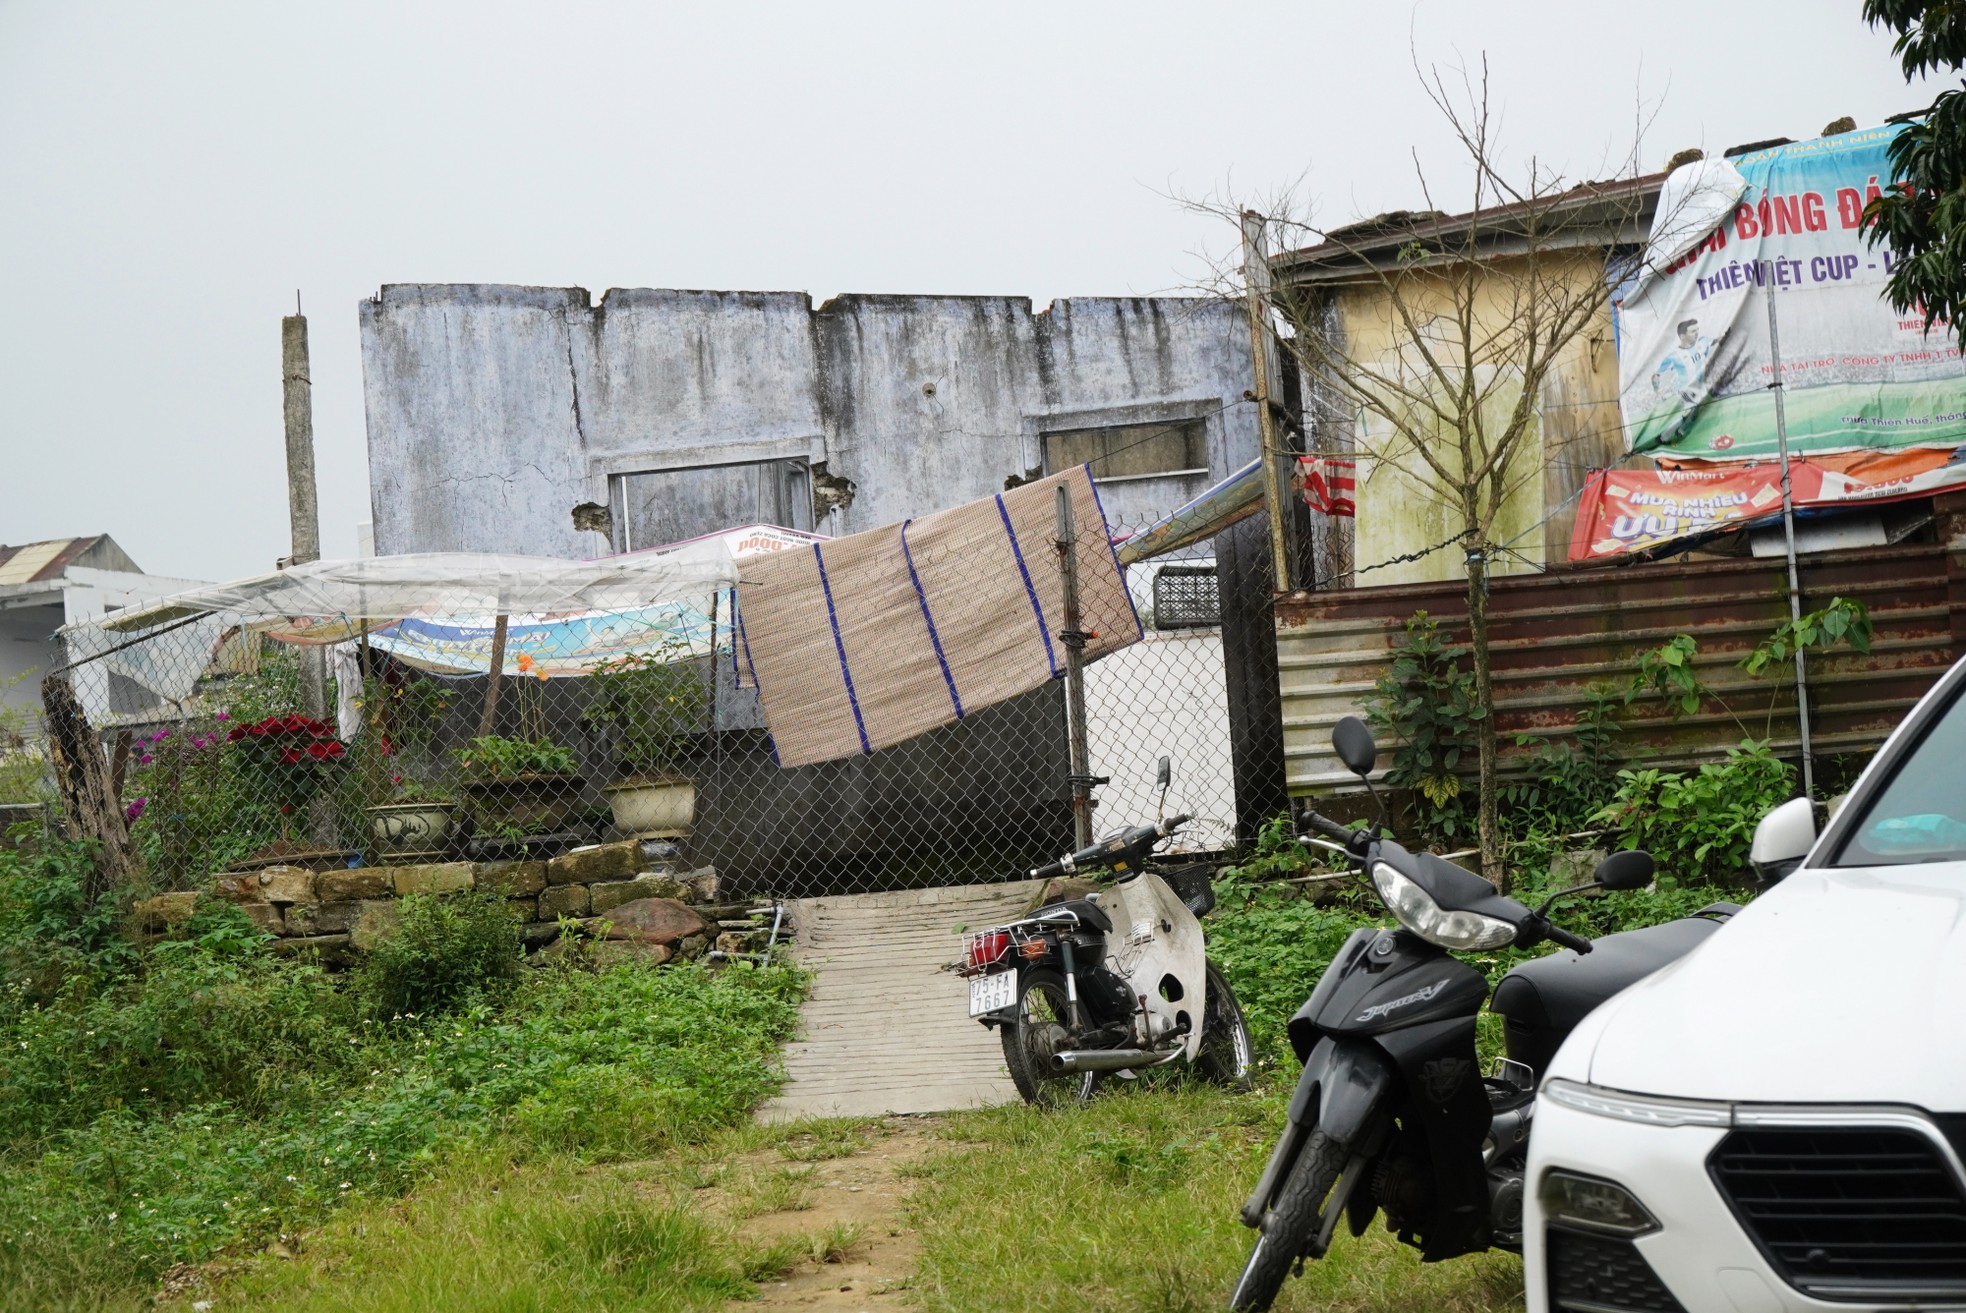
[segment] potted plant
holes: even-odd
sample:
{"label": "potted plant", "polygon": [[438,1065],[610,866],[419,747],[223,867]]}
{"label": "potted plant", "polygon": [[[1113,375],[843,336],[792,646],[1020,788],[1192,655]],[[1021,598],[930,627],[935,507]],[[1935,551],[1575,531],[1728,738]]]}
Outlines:
{"label": "potted plant", "polygon": [[389,801],[366,807],[373,850],[375,857],[392,860],[441,856],[447,849],[455,803],[446,791],[418,781],[398,778]]}
{"label": "potted plant", "polygon": [[453,753],[465,804],[479,828],[501,834],[534,834],[556,832],[580,808],[584,779],[577,773],[574,752],[544,737],[517,738],[492,735],[475,738]]}
{"label": "potted plant", "polygon": [[249,860],[275,860],[304,864],[308,860],[334,861],[346,855],[315,842],[312,847],[296,837],[295,823],[307,821],[311,804],[323,785],[336,777],[347,760],[347,749],[327,723],[298,714],[269,716],[247,724],[235,725],[225,736],[240,769],[242,781],[255,795],[277,807],[281,840]]}
{"label": "potted plant", "polygon": [[638,836],[687,834],[694,816],[695,784],[680,768],[683,756],[702,726],[708,703],[706,686],[680,640],[674,640],[653,651],[628,655],[602,663],[593,670],[586,721],[610,740],[617,766],[617,779],[603,790],[613,812],[615,827],[621,834]]}

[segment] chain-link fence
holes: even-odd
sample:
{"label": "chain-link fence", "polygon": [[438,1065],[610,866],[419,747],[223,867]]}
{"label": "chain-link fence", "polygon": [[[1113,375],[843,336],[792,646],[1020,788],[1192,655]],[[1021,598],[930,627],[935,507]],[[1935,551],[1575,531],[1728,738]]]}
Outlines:
{"label": "chain-link fence", "polygon": [[[415,617],[382,627],[341,615],[263,617],[235,607],[177,619],[163,611],[65,637],[56,656],[108,763],[109,790],[152,888],[200,889],[221,875],[289,865],[320,870],[549,858],[586,845],[636,837],[673,845],[679,861],[715,868],[730,896],[800,896],[1010,879],[1074,846],[1066,681],[1055,677],[890,746],[792,767],[780,765],[749,661],[734,589],[723,585],[653,605],[489,615],[482,585],[422,604]],[[1268,562],[1259,518],[1177,553],[1121,568],[1142,636],[1085,667],[1089,774],[1109,781],[1095,788],[1097,831],[1153,818],[1161,804],[1154,778],[1162,755],[1173,764],[1165,810],[1196,815],[1180,844],[1192,851],[1224,851],[1281,803],[1280,749],[1272,772],[1246,744],[1276,736],[1272,638]],[[53,795],[38,767],[6,782],[10,801],[46,803]],[[1058,569],[1055,552],[1025,552],[1027,573]],[[938,688],[950,662],[901,675]],[[1051,644],[1060,639],[1060,617],[1039,615]],[[1000,587],[979,561],[973,588]],[[1088,533],[1079,551],[1112,552]],[[827,593],[827,613],[852,602]]]}

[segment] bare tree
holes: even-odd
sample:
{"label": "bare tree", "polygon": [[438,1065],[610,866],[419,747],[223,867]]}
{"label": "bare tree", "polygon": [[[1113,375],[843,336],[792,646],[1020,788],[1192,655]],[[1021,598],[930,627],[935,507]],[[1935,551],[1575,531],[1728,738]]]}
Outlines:
{"label": "bare tree", "polygon": [[[1559,436],[1542,422],[1546,383],[1604,320],[1611,289],[1640,268],[1657,179],[1638,178],[1636,146],[1612,180],[1575,184],[1532,157],[1521,168],[1507,166],[1494,139],[1485,61],[1477,77],[1444,78],[1437,69],[1419,72],[1421,86],[1452,132],[1468,166],[1464,212],[1449,218],[1435,205],[1435,188],[1415,160],[1427,208],[1343,227],[1321,228],[1287,196],[1271,198],[1263,213],[1271,250],[1293,251],[1273,261],[1272,303],[1306,383],[1307,409],[1323,411],[1324,423],[1307,420],[1318,450],[1350,453],[1360,460],[1361,492],[1369,469],[1377,499],[1360,503],[1360,515],[1389,512],[1389,494],[1442,507],[1448,532],[1440,548],[1463,554],[1472,666],[1481,708],[1492,713],[1494,690],[1489,637],[1489,575],[1515,545],[1500,532],[1507,516],[1520,512],[1519,498],[1579,435]],[[1484,873],[1505,888],[1498,796],[1498,740],[1493,714],[1477,722],[1478,830]],[[1247,224],[1249,212],[1238,203],[1188,201],[1189,205]],[[1235,268],[1217,263],[1217,290],[1231,292]]]}

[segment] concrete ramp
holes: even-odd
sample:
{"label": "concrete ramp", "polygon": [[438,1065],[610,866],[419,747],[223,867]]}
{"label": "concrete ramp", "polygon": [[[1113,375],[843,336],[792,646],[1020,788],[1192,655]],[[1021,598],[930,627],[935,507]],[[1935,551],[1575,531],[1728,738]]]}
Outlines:
{"label": "concrete ramp", "polygon": [[933,1112],[1014,1101],[1018,1095],[1004,1070],[998,1035],[968,1018],[968,982],[941,967],[961,957],[963,938],[956,926],[972,931],[1021,916],[1040,886],[1027,882],[795,900],[786,905],[795,930],[793,957],[816,975],[802,1011],[803,1035],[784,1050],[787,1083],[779,1096],[759,1109],[759,1120]]}

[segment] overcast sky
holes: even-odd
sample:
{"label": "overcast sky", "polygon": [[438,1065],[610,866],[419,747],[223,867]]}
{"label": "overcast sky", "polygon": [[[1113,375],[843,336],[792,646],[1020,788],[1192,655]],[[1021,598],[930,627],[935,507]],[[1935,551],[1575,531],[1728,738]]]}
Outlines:
{"label": "overcast sky", "polygon": [[1885,37],[1860,23],[1858,0],[1428,1],[1271,4],[696,4],[102,4],[0,0],[0,543],[110,532],[148,572],[219,579],[262,571],[287,550],[278,322],[300,290],[310,322],[324,554],[350,556],[369,517],[356,304],[386,282],[452,282],[793,290],[1025,294],[1034,299],[1180,290],[1233,238],[1166,195],[1263,195],[1300,177],[1326,223],[1418,204],[1410,151],[1443,173],[1451,156],[1438,117],[1416,94],[1408,32],[1424,61],[1453,65],[1487,56],[1507,143],[1588,178],[1628,151],[1639,98],[1658,108],[1640,154],[1651,169],[1679,148],[1812,135],[1844,113],[1866,126],[1929,98],[1902,82]]}

